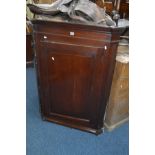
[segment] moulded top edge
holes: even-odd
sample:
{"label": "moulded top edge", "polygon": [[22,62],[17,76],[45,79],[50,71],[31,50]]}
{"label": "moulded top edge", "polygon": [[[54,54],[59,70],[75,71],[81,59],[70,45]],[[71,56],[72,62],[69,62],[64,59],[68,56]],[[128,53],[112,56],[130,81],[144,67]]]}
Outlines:
{"label": "moulded top edge", "polygon": [[120,27],[108,26],[104,26],[97,24],[99,25],[92,24],[80,23],[74,22],[58,21],[46,20],[34,19],[30,21],[34,24],[39,24],[54,25],[52,24],[63,26],[68,26],[75,27],[84,28],[88,30],[91,29],[89,30],[93,30],[93,29],[97,31],[105,31],[111,33],[111,32],[114,33],[121,33],[127,28],[129,27]]}

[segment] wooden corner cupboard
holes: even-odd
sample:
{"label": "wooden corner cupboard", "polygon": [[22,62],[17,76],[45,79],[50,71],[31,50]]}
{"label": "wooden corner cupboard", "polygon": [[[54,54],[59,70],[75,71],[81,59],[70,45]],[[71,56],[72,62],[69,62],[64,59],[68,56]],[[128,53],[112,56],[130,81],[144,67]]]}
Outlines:
{"label": "wooden corner cupboard", "polygon": [[60,22],[37,20],[33,20],[33,35],[35,51],[35,60],[40,101],[42,119],[63,125],[97,134],[102,133],[103,127],[103,123],[106,105],[109,96],[115,62],[116,53],[120,35],[124,29],[120,28],[114,28],[80,24]]}

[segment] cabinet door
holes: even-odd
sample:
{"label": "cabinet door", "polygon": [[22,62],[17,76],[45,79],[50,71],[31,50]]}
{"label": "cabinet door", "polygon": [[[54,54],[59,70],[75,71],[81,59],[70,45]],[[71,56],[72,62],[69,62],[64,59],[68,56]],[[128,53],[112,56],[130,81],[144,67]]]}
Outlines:
{"label": "cabinet door", "polygon": [[43,76],[45,77],[44,80],[45,87],[47,87],[46,96],[48,96],[48,100],[46,104],[46,108],[45,110],[48,116],[56,114],[65,116],[69,116],[83,119],[90,120],[92,113],[90,108],[92,103],[91,98],[91,92],[94,86],[94,75],[96,68],[97,62],[103,55],[103,49],[94,47],[86,46],[82,46],[71,44],[66,44],[53,42],[47,43],[49,42],[45,42],[41,44],[43,48],[41,64],[44,66],[41,67]]}

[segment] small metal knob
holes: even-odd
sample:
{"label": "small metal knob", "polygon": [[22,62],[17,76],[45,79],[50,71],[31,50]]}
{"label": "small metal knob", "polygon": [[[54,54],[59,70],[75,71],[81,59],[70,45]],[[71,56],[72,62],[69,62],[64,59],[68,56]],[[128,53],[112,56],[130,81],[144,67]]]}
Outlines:
{"label": "small metal knob", "polygon": [[107,46],[105,44],[104,49],[107,50]]}
{"label": "small metal knob", "polygon": [[118,20],[120,19],[120,15],[119,14],[115,14],[113,17],[113,19],[116,23],[116,26],[118,26]]}
{"label": "small metal knob", "polygon": [[114,15],[119,13],[118,12],[117,10],[112,10],[111,15],[112,19]]}

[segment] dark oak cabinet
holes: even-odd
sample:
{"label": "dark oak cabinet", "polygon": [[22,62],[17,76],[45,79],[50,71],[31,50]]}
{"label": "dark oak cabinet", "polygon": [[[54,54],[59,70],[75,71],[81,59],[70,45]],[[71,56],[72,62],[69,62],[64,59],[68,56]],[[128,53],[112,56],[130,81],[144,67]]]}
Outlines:
{"label": "dark oak cabinet", "polygon": [[49,21],[33,20],[33,26],[34,30],[33,35],[35,47],[35,58],[38,82],[38,87],[40,99],[40,103],[42,118],[49,121],[90,132],[97,134],[102,133],[103,121],[106,105],[109,95],[113,72],[114,69],[116,52],[120,34],[123,30],[120,28],[106,28],[94,26],[77,24],[56,22]]}

